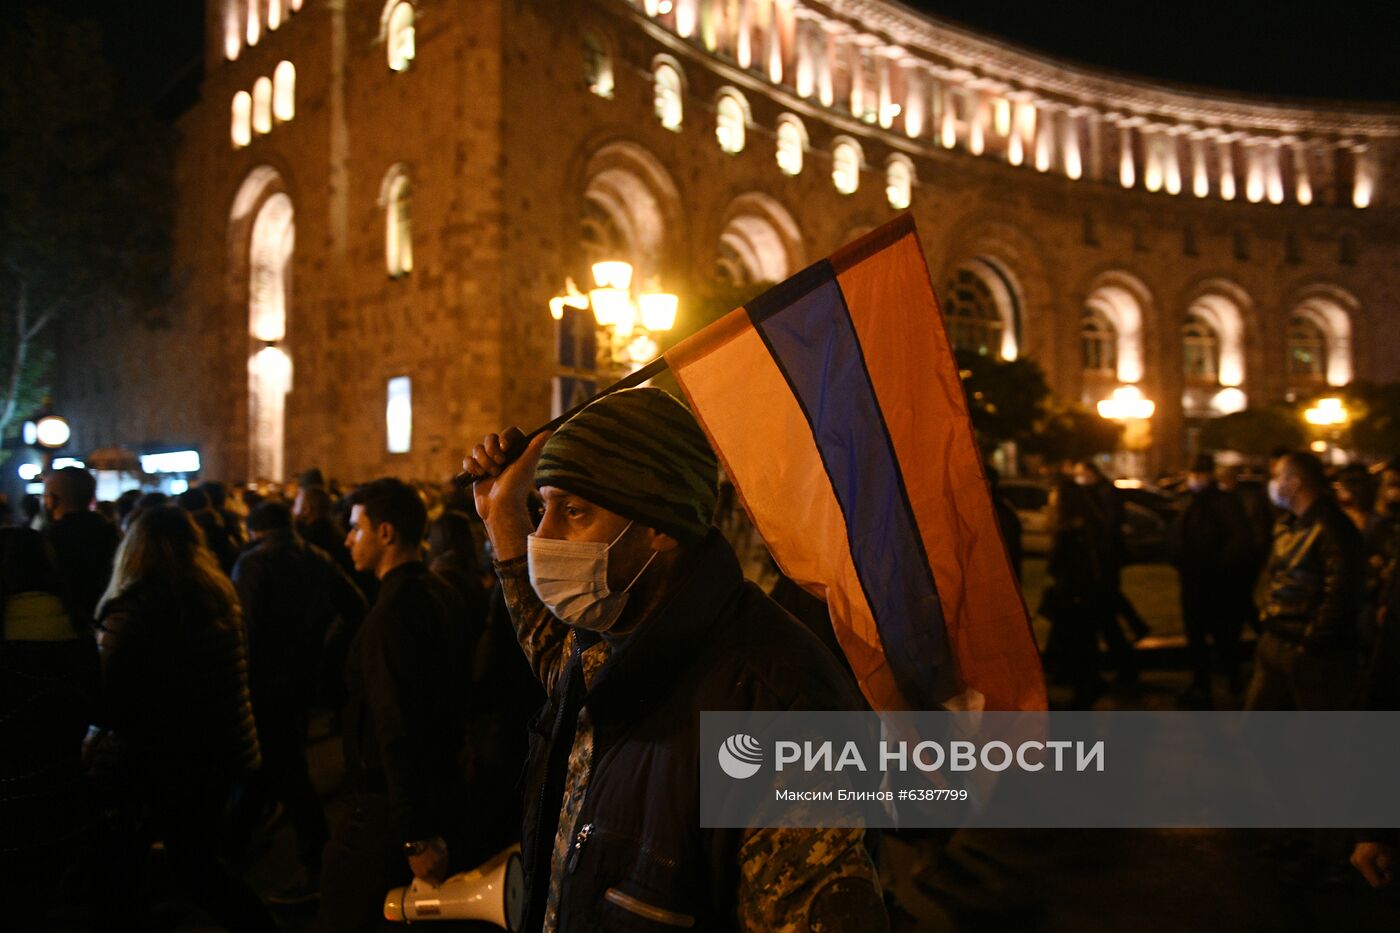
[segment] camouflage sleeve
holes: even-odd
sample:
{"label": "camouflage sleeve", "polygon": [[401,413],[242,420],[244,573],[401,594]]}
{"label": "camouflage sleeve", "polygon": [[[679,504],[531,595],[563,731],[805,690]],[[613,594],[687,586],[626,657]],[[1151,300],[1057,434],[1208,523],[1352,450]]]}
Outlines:
{"label": "camouflage sleeve", "polygon": [[740,879],[737,901],[740,930],[774,933],[855,933],[875,933],[889,928],[877,873],[864,843],[864,830],[857,828],[812,829],[769,828],[752,831],[739,848]]}
{"label": "camouflage sleeve", "polygon": [[529,581],[526,557],[522,556],[505,562],[493,561],[493,565],[501,584],[502,592],[518,641],[533,672],[551,695],[568,656],[566,648],[570,629],[550,613],[535,593]]}

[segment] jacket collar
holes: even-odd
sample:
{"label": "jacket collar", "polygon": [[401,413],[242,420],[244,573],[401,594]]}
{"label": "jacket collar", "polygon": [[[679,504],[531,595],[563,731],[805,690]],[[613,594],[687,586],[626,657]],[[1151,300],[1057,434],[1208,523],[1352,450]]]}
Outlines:
{"label": "jacket collar", "polygon": [[[732,548],[718,531],[713,529],[691,558],[689,572],[655,614],[642,622],[634,633],[614,649],[583,701],[597,720],[632,720],[654,709],[679,680],[679,675],[693,663],[727,605],[731,602],[744,582],[742,572]],[[576,639],[586,646],[598,637],[576,630]]]}

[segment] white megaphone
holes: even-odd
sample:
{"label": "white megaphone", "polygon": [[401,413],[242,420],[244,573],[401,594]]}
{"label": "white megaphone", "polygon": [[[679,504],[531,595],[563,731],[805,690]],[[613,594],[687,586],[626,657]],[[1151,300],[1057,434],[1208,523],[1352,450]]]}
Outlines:
{"label": "white megaphone", "polygon": [[417,878],[410,886],[391,889],[384,899],[384,918],[392,922],[413,922],[443,920],[478,920],[490,922],[515,933],[522,928],[524,917],[524,880],[519,845],[513,845],[477,868],[451,876],[436,888]]}

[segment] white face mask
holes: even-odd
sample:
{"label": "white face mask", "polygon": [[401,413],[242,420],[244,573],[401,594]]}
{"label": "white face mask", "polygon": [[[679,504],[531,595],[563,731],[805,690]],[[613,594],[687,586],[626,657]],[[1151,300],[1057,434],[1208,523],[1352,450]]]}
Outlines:
{"label": "white face mask", "polygon": [[1190,492],[1200,493],[1207,489],[1210,485],[1209,479],[1190,479],[1187,484]]}
{"label": "white face mask", "polygon": [[631,589],[656,556],[655,551],[630,583],[621,592],[611,593],[607,582],[609,549],[633,526],[631,521],[610,544],[542,538],[532,533],[527,540],[528,571],[532,587],[550,612],[566,624],[594,632],[606,632],[615,625],[625,606]]}
{"label": "white face mask", "polygon": [[1280,509],[1287,510],[1290,508],[1288,503],[1281,495],[1279,480],[1275,478],[1269,480],[1267,488],[1270,501]]}

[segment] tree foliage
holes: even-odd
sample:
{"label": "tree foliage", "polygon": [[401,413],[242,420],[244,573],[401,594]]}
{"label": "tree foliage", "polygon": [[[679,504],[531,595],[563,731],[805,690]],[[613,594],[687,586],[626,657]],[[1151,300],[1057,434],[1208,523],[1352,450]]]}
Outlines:
{"label": "tree foliage", "polygon": [[125,112],[119,104],[96,24],[31,3],[12,14],[0,39],[0,215],[0,432],[12,427],[44,391],[51,354],[48,345],[53,323],[64,317],[90,313],[155,321],[169,282],[169,220],[172,208],[171,130],[147,115]]}
{"label": "tree foliage", "polygon": [[1248,456],[1264,457],[1277,447],[1305,448],[1308,440],[1300,413],[1285,404],[1248,409],[1209,420],[1202,427],[1199,441],[1203,448],[1213,450],[1232,450]]}

